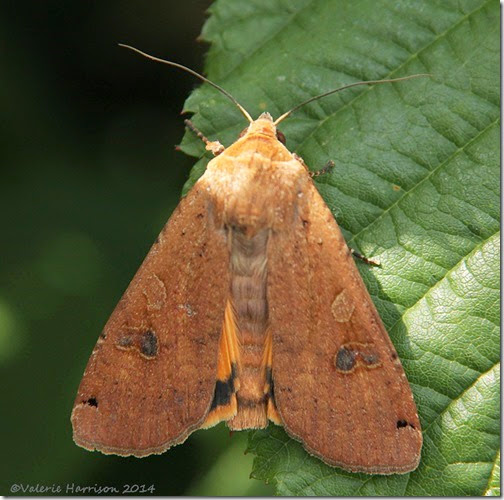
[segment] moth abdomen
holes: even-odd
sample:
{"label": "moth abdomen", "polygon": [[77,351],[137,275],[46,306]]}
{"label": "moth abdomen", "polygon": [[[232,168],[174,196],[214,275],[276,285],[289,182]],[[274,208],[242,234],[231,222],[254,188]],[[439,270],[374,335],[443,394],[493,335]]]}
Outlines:
{"label": "moth abdomen", "polygon": [[267,346],[269,315],[267,297],[267,247],[269,235],[269,229],[262,229],[253,236],[248,236],[247,232],[231,229],[229,234],[231,251],[230,260],[230,294],[236,319],[238,342],[240,353],[239,375],[240,388],[237,392],[237,415],[227,423],[231,429],[260,428],[268,424],[267,408],[268,400],[267,367],[265,361],[265,354]]}

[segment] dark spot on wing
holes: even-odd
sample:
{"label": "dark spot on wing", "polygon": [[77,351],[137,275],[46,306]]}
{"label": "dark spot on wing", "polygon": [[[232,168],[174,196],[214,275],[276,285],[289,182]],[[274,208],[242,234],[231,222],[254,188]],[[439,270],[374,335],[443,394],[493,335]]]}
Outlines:
{"label": "dark spot on wing", "polygon": [[337,370],[348,374],[358,367],[361,368],[372,369],[380,366],[380,357],[372,343],[350,342],[340,347],[336,355],[335,364]]}
{"label": "dark spot on wing", "polygon": [[269,398],[276,407],[275,395],[274,390],[274,381],[272,375],[272,371],[271,367],[268,367],[266,373],[266,382],[268,386],[268,390],[267,394],[268,400]]}
{"label": "dark spot on wing", "polygon": [[133,338],[129,335],[125,335],[121,337],[120,337],[117,343],[118,347],[125,348],[131,347],[133,344]]}
{"label": "dark spot on wing", "polygon": [[377,354],[375,353],[367,354],[369,353],[362,353],[361,356],[363,362],[369,365],[372,365],[378,362],[379,358]]}
{"label": "dark spot on wing", "polygon": [[217,379],[215,387],[214,396],[210,409],[210,412],[219,406],[224,406],[230,403],[231,398],[235,391],[234,383],[236,375],[235,367],[233,363],[231,373],[228,379],[223,381]]}
{"label": "dark spot on wing", "polygon": [[404,428],[408,426],[414,429],[416,428],[415,425],[403,419],[397,421],[396,425],[398,429],[400,428]]}
{"label": "dark spot on wing", "polygon": [[151,358],[157,356],[158,347],[158,343],[156,334],[153,331],[149,330],[142,334],[140,342],[140,352],[145,356]]}
{"label": "dark spot on wing", "polygon": [[346,372],[350,371],[354,368],[355,364],[355,354],[353,350],[348,349],[345,347],[341,347],[338,352],[336,356],[336,369]]}
{"label": "dark spot on wing", "polygon": [[416,428],[415,425],[403,419],[397,421],[396,425],[398,429],[400,428],[404,428],[408,426],[414,429]]}

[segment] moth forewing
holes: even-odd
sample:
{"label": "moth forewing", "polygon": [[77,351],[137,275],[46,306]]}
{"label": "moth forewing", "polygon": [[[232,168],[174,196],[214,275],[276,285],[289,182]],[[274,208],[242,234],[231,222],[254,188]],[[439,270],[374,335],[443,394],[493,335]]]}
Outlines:
{"label": "moth forewing", "polygon": [[183,442],[191,432],[201,426],[208,413],[215,391],[218,351],[229,284],[229,255],[224,234],[215,227],[211,213],[208,193],[196,185],[177,208],[150,251],[106,325],[89,360],[75,400],[72,421],[75,442],[84,448],[122,455],[143,456],[164,451],[171,446]]}
{"label": "moth forewing", "polygon": [[276,405],[287,432],[302,442],[306,449],[326,462],[353,471],[386,474],[407,472],[417,467],[422,443],[420,424],[412,394],[398,357],[361,278],[341,233],[330,212],[311,182],[307,180],[298,203],[298,214],[289,231],[274,233],[268,255],[269,268],[268,297],[270,308],[270,323],[273,334],[273,375]]}

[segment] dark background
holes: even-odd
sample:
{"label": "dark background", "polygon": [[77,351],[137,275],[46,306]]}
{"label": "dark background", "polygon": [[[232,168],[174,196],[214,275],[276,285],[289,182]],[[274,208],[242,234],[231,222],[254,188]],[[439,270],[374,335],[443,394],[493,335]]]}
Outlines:
{"label": "dark background", "polygon": [[15,485],[51,488],[46,493],[72,494],[76,487],[117,487],[121,493],[125,484],[155,486],[154,495],[265,494],[272,490],[248,477],[253,457],[244,455],[246,433],[230,434],[223,426],[193,434],[187,442],[162,455],[142,459],[113,457],[85,451],[73,444],[69,417],[78,384],[98,334],[176,203],[194,160],[174,151],[184,132],[180,111],[187,96],[197,83],[193,77],[168,67],[156,64],[116,46],[120,41],[202,71],[206,45],[197,41],[210,1],[13,1],[0,2],[0,49],[1,157],[0,366],[3,391],[0,413],[2,421],[1,495],[16,493]]}

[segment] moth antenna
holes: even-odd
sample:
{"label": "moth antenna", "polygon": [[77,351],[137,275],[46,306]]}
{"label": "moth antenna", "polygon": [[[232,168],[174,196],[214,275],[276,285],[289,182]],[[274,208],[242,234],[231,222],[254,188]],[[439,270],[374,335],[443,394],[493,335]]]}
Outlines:
{"label": "moth antenna", "polygon": [[248,112],[239,103],[231,94],[221,87],[200,74],[189,68],[183,65],[170,61],[159,58],[148,54],[134,47],[125,44],[119,43],[119,46],[133,51],[145,57],[154,61],[169,65],[183,70],[189,73],[212,86],[223,94],[233,102],[249,122],[252,124],[253,120]]}
{"label": "moth antenna", "polygon": [[355,82],[332,90],[310,98],[303,102],[297,105],[293,108],[280,116],[273,124],[277,125],[282,121],[289,116],[295,111],[309,103],[319,99],[349,88],[360,85],[366,85],[388,83],[398,82],[420,77],[428,77],[433,76],[430,74],[417,74],[399,78],[379,80],[363,81]]}

